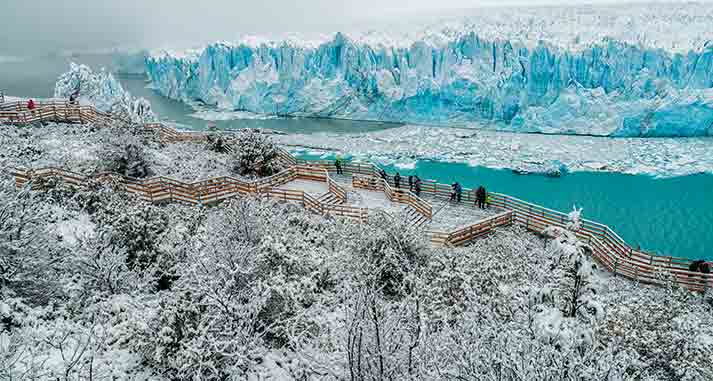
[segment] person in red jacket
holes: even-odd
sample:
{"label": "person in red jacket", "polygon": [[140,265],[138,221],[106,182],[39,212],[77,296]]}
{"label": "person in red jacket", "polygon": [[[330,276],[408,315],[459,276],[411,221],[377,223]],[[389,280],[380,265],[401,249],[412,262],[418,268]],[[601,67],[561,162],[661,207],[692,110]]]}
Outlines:
{"label": "person in red jacket", "polygon": [[36,105],[33,99],[29,99],[27,106],[28,110],[34,110]]}

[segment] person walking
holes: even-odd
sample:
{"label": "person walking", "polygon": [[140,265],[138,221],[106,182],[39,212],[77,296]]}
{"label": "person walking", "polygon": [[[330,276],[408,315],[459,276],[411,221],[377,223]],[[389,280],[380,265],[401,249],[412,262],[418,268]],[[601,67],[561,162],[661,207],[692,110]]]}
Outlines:
{"label": "person walking", "polygon": [[421,191],[421,181],[419,177],[417,176],[415,176],[414,185],[414,190],[417,197],[420,197]]}
{"label": "person walking", "polygon": [[341,157],[337,156],[335,160],[335,164],[336,170],[338,175],[343,175],[342,161]]}
{"label": "person walking", "polygon": [[394,177],[394,183],[396,188],[400,188],[400,185],[401,177],[399,173],[400,172],[397,172]]}
{"label": "person walking", "polygon": [[414,177],[413,175],[409,175],[408,179],[409,187],[409,191],[413,192],[413,183]]}

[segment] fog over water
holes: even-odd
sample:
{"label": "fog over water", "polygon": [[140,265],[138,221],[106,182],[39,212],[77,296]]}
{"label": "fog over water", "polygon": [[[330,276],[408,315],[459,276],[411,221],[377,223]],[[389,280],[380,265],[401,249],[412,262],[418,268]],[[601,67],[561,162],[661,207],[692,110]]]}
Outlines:
{"label": "fog over water", "polygon": [[[230,40],[244,34],[321,33],[349,30],[373,25],[390,26],[394,22],[402,22],[410,17],[460,15],[459,9],[473,9],[487,13],[487,7],[507,5],[515,7],[523,5],[577,4],[585,1],[543,0],[440,0],[362,0],[358,2],[333,0],[264,0],[260,1],[232,0],[120,0],[97,1],[93,0],[38,0],[30,2],[21,0],[4,0],[1,6],[0,21],[4,31],[0,35],[0,57],[31,56],[93,51],[118,47],[144,47],[183,46],[221,39]],[[585,3],[617,3],[611,0],[590,0]]]}

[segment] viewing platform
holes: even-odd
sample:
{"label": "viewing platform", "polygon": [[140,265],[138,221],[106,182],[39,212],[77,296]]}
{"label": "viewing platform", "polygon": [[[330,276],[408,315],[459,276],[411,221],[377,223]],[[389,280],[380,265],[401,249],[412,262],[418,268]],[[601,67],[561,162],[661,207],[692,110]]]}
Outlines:
{"label": "viewing platform", "polygon": [[[419,196],[407,189],[397,188],[393,182],[393,176],[381,177],[381,169],[370,163],[343,163],[343,175],[338,175],[333,162],[300,160],[281,150],[278,159],[287,169],[270,177],[249,181],[231,177],[218,177],[191,183],[164,177],[136,179],[114,174],[88,176],[57,168],[15,169],[16,187],[21,188],[31,180],[35,188],[41,188],[44,179],[57,176],[70,184],[81,186],[110,177],[124,186],[126,191],[148,202],[177,202],[194,205],[214,204],[230,198],[248,195],[296,203],[315,213],[365,221],[374,210],[380,209],[395,216],[400,216],[424,232],[434,245],[460,246],[491,233],[498,227],[515,224],[537,233],[550,226],[566,227],[569,217],[565,214],[503,194],[492,192],[487,195],[491,200],[489,209],[481,210],[474,207],[475,194],[473,189],[463,189],[461,203],[450,203],[451,186],[424,179]],[[713,275],[688,271],[691,259],[647,254],[631,247],[609,227],[589,220],[583,220],[582,228],[576,234],[590,249],[594,258],[605,268],[613,273],[639,282],[660,285],[672,281],[681,286],[696,291],[703,291],[713,285]],[[0,104],[0,124],[23,124],[51,121],[65,123],[130,122],[96,110],[90,106],[79,106],[56,102],[38,103],[38,108],[31,112],[22,109],[21,102]],[[148,130],[156,131],[160,139],[167,143],[181,141],[206,141],[207,134],[178,131],[158,123],[143,125]]]}

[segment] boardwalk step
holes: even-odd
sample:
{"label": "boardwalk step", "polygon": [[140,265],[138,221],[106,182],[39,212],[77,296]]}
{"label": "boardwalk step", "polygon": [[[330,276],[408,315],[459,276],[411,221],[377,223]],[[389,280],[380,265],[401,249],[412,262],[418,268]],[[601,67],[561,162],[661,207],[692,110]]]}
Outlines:
{"label": "boardwalk step", "polygon": [[319,203],[330,204],[339,204],[343,203],[337,198],[337,196],[332,193],[325,193],[318,198]]}

